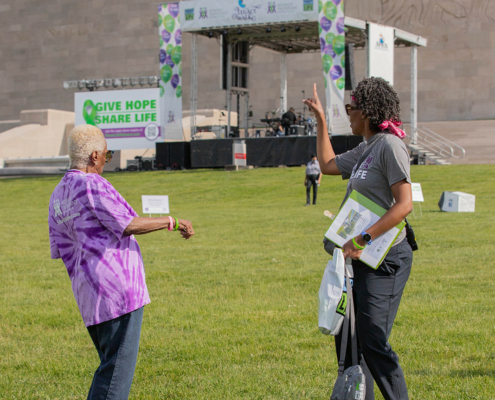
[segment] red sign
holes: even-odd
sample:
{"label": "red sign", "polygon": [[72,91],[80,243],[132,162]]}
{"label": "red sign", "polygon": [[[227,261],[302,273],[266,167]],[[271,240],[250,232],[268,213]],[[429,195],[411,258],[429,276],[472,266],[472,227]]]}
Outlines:
{"label": "red sign", "polygon": [[235,159],[245,159],[247,158],[245,153],[235,153]]}

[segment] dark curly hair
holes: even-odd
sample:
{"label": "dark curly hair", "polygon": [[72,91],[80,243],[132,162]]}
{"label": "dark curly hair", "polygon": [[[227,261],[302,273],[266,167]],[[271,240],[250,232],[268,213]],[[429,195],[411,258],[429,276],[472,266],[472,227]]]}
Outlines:
{"label": "dark curly hair", "polygon": [[382,78],[376,77],[372,77],[361,80],[351,95],[358,108],[370,119],[370,129],[374,132],[380,131],[379,125],[386,121],[391,120],[395,122],[400,122],[400,109],[399,98],[396,92],[390,84]]}

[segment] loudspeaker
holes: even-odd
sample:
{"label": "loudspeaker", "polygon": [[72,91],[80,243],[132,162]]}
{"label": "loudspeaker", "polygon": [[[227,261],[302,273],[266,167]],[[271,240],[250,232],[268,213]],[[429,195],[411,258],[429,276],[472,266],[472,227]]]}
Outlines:
{"label": "loudspeaker", "polygon": [[190,146],[190,142],[169,142],[169,167],[174,167],[182,169],[190,169],[191,167]]}
{"label": "loudspeaker", "polygon": [[[232,62],[235,62],[248,65],[249,61],[249,41],[238,41],[232,44]],[[221,86],[223,90],[227,90],[227,83],[228,39],[226,35],[221,35]],[[248,87],[248,71],[246,66],[232,66],[232,79],[231,86],[235,87],[246,88]]]}
{"label": "loudspeaker", "polygon": [[348,147],[347,136],[339,136],[335,135],[331,137],[331,143],[334,151],[336,155],[338,155],[344,153],[348,150]]}
{"label": "loudspeaker", "polygon": [[363,138],[362,136],[350,135],[346,137],[348,142],[347,147],[348,150],[351,150],[358,146],[362,141],[363,143]]}
{"label": "loudspeaker", "polygon": [[354,64],[354,44],[346,44],[345,47],[345,90],[354,90],[357,84],[356,83]]}
{"label": "loudspeaker", "polygon": [[169,154],[169,142],[157,142],[156,145],[156,168],[161,170],[170,167]]}
{"label": "loudspeaker", "polygon": [[289,135],[293,136],[294,135],[300,136],[304,135],[305,132],[303,131],[305,130],[304,126],[296,125],[291,125],[289,129]]}

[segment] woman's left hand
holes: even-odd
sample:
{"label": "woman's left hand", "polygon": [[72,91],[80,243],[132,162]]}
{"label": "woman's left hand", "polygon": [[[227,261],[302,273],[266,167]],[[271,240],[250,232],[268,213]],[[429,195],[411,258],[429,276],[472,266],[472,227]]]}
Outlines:
{"label": "woman's left hand", "polygon": [[350,257],[350,258],[354,260],[358,260],[362,254],[362,250],[356,248],[352,241],[352,239],[347,242],[346,242],[342,248],[342,250],[344,254],[344,258]]}

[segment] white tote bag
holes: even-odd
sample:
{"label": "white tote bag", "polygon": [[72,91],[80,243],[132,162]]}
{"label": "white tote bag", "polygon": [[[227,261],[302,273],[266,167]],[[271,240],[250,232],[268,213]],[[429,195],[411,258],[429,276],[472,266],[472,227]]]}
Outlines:
{"label": "white tote bag", "polygon": [[345,262],[341,248],[334,248],[333,259],[329,261],[325,269],[318,295],[318,326],[320,331],[326,335],[337,335],[340,331],[344,318],[347,302],[347,298],[344,288],[345,275],[344,274]]}

